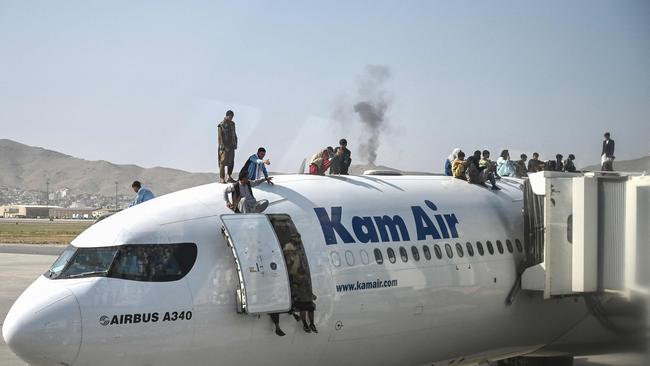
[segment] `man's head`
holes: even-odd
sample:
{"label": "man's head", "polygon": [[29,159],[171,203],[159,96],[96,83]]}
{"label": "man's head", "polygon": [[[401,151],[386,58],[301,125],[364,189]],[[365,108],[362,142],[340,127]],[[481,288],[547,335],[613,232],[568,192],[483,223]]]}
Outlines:
{"label": "man's head", "polygon": [[487,150],[483,150],[482,155],[482,156],[484,159],[488,159],[490,156],[490,152]]}
{"label": "man's head", "polygon": [[464,160],[465,156],[465,153],[463,151],[459,151],[457,155],[457,159],[461,161]]}
{"label": "man's head", "polygon": [[506,149],[502,150],[502,151],[500,155],[501,158],[505,159],[509,158],[509,151]]}
{"label": "man's head", "polygon": [[525,162],[527,159],[527,155],[525,154],[521,154],[520,156],[521,160]]}
{"label": "man's head", "polygon": [[257,151],[257,155],[259,159],[263,159],[265,157],[266,151],[264,147],[259,147]]}
{"label": "man's head", "polygon": [[347,140],[344,138],[342,138],[341,140],[340,138],[339,145],[342,147],[347,147]]}
{"label": "man's head", "polygon": [[244,170],[243,170],[239,172],[239,174],[238,179],[240,183],[245,184],[247,184],[249,181],[248,176],[248,172]]}
{"label": "man's head", "polygon": [[568,157],[568,159],[572,161],[575,160],[575,155],[573,154],[569,154]]}
{"label": "man's head", "polygon": [[610,139],[610,134],[609,132],[605,132],[604,135],[604,136],[606,139]]}
{"label": "man's head", "polygon": [[228,110],[226,113],[225,118],[226,120],[231,121],[234,117],[234,112],[232,110]]}
{"label": "man's head", "polygon": [[476,150],[473,154],[473,156],[477,161],[480,160],[481,156],[481,152],[480,150]]}
{"label": "man's head", "polygon": [[532,156],[533,156],[533,159],[537,160],[539,158],[539,154],[536,152],[534,152]]}
{"label": "man's head", "polygon": [[557,161],[561,161],[563,157],[563,155],[561,154],[556,154],[556,159]]}
{"label": "man's head", "polygon": [[137,180],[132,183],[132,187],[135,193],[136,191],[136,193],[140,190],[141,186],[141,183]]}

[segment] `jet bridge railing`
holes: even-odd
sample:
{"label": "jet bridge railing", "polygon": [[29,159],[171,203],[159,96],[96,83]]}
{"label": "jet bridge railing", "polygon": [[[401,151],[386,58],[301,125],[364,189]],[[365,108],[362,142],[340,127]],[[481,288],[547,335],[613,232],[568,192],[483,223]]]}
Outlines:
{"label": "jet bridge railing", "polygon": [[647,265],[650,261],[650,176],[628,173],[566,173],[545,171],[531,174],[524,188],[524,212],[526,247],[526,269],[522,276],[522,289],[543,291],[546,298],[594,293],[613,293],[628,297],[633,293],[650,294],[650,270]]}

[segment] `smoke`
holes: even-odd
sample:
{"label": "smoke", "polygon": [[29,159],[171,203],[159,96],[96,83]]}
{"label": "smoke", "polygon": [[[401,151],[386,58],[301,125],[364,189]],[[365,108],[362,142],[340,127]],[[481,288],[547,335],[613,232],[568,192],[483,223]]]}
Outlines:
{"label": "smoke", "polygon": [[334,118],[345,124],[350,120],[347,116],[350,110],[356,114],[356,118],[350,119],[361,124],[363,132],[359,146],[359,151],[361,158],[365,160],[371,165],[375,165],[377,158],[377,152],[381,143],[381,137],[389,122],[386,115],[390,105],[390,99],[388,94],[384,89],[385,83],[389,80],[391,75],[388,67],[380,65],[368,65],[364,74],[359,77],[358,81],[358,91],[353,103],[340,103],[335,109],[334,114]]}

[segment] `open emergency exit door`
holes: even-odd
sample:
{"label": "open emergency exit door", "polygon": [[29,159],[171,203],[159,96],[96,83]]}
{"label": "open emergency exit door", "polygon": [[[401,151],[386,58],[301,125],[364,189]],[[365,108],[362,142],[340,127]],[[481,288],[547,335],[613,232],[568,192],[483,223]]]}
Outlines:
{"label": "open emergency exit door", "polygon": [[282,250],[273,227],[265,214],[227,214],[220,217],[224,225],[223,234],[234,255],[239,278],[239,287],[237,291],[237,312],[251,314],[285,312],[291,308],[291,299],[289,279]]}

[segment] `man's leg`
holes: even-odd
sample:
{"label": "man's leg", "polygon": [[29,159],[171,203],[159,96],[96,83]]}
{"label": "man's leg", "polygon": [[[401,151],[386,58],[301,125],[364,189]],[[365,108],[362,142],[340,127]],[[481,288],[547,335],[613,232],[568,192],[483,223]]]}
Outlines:
{"label": "man's leg", "polygon": [[246,201],[248,200],[245,198],[241,198],[239,202],[238,203],[238,208],[239,212],[244,214],[250,212],[249,206]]}
{"label": "man's leg", "polygon": [[265,199],[263,199],[255,202],[254,211],[252,212],[260,213],[264,211],[268,206],[269,205],[269,201]]}
{"label": "man's leg", "polygon": [[219,166],[219,173],[220,177],[219,182],[221,183],[225,183],[225,169],[224,165],[220,163]]}

